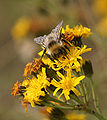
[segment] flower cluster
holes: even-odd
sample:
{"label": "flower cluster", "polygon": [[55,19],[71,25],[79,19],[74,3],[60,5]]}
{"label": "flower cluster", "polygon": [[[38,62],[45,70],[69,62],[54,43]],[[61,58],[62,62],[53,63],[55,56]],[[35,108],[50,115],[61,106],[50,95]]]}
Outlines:
{"label": "flower cluster", "polygon": [[45,96],[45,92],[47,92],[47,86],[50,86],[50,82],[46,79],[47,77],[46,78],[45,68],[42,68],[42,70],[37,76],[37,78],[33,76],[30,80],[29,78],[23,81],[22,86],[26,87],[24,94],[23,92],[24,98],[24,100],[28,101],[30,104],[31,102],[31,106],[34,107],[36,102],[37,104],[39,100],[40,102],[40,96]]}
{"label": "flower cluster", "polygon": [[17,25],[16,23],[12,29],[12,37],[16,40],[24,37],[29,31],[31,23],[31,20],[29,18],[25,17],[20,17],[22,18],[18,19],[17,23],[16,21]]}
{"label": "flower cluster", "polygon": [[76,112],[72,112],[70,115],[70,113],[66,115],[61,111],[58,109],[53,109],[50,107],[46,107],[48,108],[44,108],[40,110],[40,113],[43,114],[47,115],[48,117],[43,120],[57,120],[59,117],[59,120],[86,120],[86,115],[84,114],[79,114]]}
{"label": "flower cluster", "polygon": [[[87,48],[87,46],[82,44],[82,42],[81,38],[83,37],[87,38],[91,33],[89,28],[83,27],[82,25],[74,27],[74,28],[71,29],[67,24],[66,29],[62,28],[61,39],[62,40],[64,39],[65,42],[63,43],[65,48],[67,52],[66,55],[63,55],[56,59],[53,58],[46,53],[42,58],[43,59],[34,59],[33,62],[28,63],[25,68],[24,73],[25,78],[23,82],[21,83],[17,82],[12,89],[12,95],[17,96],[15,95],[19,95],[23,96],[22,104],[27,108],[28,103],[29,105],[30,103],[32,107],[34,107],[37,105],[42,106],[48,106],[52,107],[53,105],[58,107],[59,105],[55,103],[66,104],[63,102],[66,101],[70,100],[72,95],[77,96],[81,95],[81,93],[78,86],[79,84],[85,77],[84,75],[78,75],[78,72],[80,72],[83,64],[83,59],[81,55],[86,52],[91,51],[91,48]],[[41,57],[43,53],[43,51],[42,50],[39,54]],[[56,102],[56,103],[51,102],[53,101]]]}
{"label": "flower cluster", "polygon": [[66,116],[68,120],[85,120],[86,119],[86,115],[85,114],[81,114],[73,113],[71,114],[69,114]]}
{"label": "flower cluster", "polygon": [[34,74],[41,68],[43,64],[41,60],[39,59],[34,59],[33,62],[28,63],[25,68],[24,71],[24,76],[27,77],[30,73],[30,75]]}

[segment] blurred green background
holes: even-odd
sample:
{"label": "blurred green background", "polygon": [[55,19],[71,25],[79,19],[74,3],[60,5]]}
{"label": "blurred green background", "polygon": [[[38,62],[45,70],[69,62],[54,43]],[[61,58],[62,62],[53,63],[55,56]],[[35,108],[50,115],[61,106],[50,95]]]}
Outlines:
{"label": "blurred green background", "polygon": [[[33,42],[34,37],[45,34],[48,34],[51,30],[53,28],[62,20],[64,21],[64,28],[67,23],[71,28],[78,24],[82,24],[84,26],[88,27],[92,30],[93,34],[86,40],[84,40],[88,47],[92,47],[92,52],[85,54],[85,58],[89,58],[92,62],[94,71],[94,75],[93,77],[96,94],[99,98],[101,108],[104,116],[107,118],[107,5],[107,0],[9,0],[11,1],[5,0],[6,1],[0,0],[0,59],[0,115],[0,120],[28,120],[26,119],[33,120],[41,120],[45,117],[38,113],[38,107],[34,108],[28,108],[28,115],[26,115],[25,111],[22,107],[19,99],[15,99],[11,94],[11,89],[14,83],[18,80],[23,81],[23,73],[25,65],[32,60],[33,57],[37,56],[37,52],[40,51],[40,47]],[[88,115],[86,120],[95,120],[96,118]]]}

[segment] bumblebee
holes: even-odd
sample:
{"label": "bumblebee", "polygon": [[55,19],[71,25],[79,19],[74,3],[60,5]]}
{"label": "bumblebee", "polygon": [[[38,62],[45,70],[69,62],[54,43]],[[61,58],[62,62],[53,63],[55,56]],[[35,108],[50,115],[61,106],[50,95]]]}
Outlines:
{"label": "bumblebee", "polygon": [[34,39],[35,42],[45,48],[45,49],[42,56],[42,58],[45,53],[47,50],[48,56],[49,54],[52,58],[56,59],[63,55],[63,56],[67,54],[65,53],[67,53],[63,43],[61,39],[61,34],[63,22],[62,20],[55,28],[55,29],[52,30],[50,34],[42,36],[35,38]]}

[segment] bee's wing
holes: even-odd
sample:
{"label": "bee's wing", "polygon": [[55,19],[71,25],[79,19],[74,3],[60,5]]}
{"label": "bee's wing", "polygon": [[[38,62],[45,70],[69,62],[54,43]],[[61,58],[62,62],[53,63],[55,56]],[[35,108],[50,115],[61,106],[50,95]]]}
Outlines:
{"label": "bee's wing", "polygon": [[44,42],[46,38],[46,35],[42,36],[39,37],[35,38],[34,37],[34,42],[35,42],[40,45],[44,47],[46,47],[45,42]]}
{"label": "bee's wing", "polygon": [[54,29],[50,32],[56,34],[56,37],[59,39],[61,32],[63,23],[63,19],[55,28],[56,29]]}
{"label": "bee's wing", "polygon": [[55,27],[56,28],[52,30],[53,34],[55,31],[55,33],[61,31],[62,26],[63,24],[63,20]]}

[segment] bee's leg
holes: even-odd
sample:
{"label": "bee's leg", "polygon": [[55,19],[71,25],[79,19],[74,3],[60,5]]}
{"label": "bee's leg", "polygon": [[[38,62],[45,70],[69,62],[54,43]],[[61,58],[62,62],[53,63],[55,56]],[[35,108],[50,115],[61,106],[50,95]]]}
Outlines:
{"label": "bee's leg", "polygon": [[50,60],[54,62],[54,59],[48,54],[46,54],[46,55]]}
{"label": "bee's leg", "polygon": [[46,52],[46,48],[45,48],[41,57],[41,60],[42,58]]}
{"label": "bee's leg", "polygon": [[[67,44],[63,46],[66,48],[70,53],[70,51],[69,47],[72,47],[72,44],[70,42],[63,39],[61,40]],[[69,45],[69,46],[68,47],[68,45]]]}
{"label": "bee's leg", "polygon": [[70,50],[68,46],[66,45],[63,46],[70,52]]}
{"label": "bee's leg", "polygon": [[60,41],[62,37],[63,39],[64,35],[62,32],[61,34],[62,30],[62,29],[61,27],[60,36]]}
{"label": "bee's leg", "polygon": [[67,57],[68,59],[67,52],[67,51],[65,47],[62,47],[63,53],[63,55]]}

